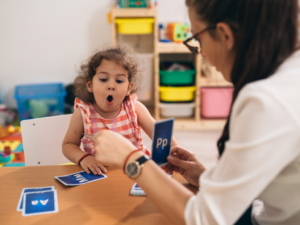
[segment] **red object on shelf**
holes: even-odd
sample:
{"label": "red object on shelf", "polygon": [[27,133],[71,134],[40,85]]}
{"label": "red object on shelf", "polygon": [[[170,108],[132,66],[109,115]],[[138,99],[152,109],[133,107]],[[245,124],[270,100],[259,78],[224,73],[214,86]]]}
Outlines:
{"label": "red object on shelf", "polygon": [[11,154],[11,150],[10,146],[5,146],[4,149],[4,154],[6,155],[10,155]]}
{"label": "red object on shelf", "polygon": [[12,161],[13,162],[20,163],[24,163],[25,162],[24,153],[25,152],[14,152],[13,155],[14,153],[14,157]]}
{"label": "red object on shelf", "polygon": [[231,105],[233,93],[234,88],[230,87],[203,87],[205,88],[201,88],[201,117],[206,118],[224,118],[228,117]]}

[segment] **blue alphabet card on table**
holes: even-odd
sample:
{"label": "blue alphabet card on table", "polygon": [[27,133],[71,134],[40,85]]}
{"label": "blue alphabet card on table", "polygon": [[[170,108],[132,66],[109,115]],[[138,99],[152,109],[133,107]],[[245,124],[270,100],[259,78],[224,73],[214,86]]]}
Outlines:
{"label": "blue alphabet card on table", "polygon": [[25,193],[24,195],[23,208],[22,215],[25,216],[39,215],[42,214],[53,213],[58,212],[58,208],[57,191],[55,190],[49,190],[51,191],[33,192]]}
{"label": "blue alphabet card on table", "polygon": [[99,175],[95,175],[92,173],[88,174],[84,171],[81,171],[79,172],[67,175],[61,176],[55,176],[55,179],[59,180],[62,183],[67,186],[75,186],[84,184],[99,180],[106,178],[107,178],[107,176],[103,174]]}
{"label": "blue alphabet card on table", "polygon": [[17,211],[21,211],[23,210],[23,206],[24,194],[26,193],[35,192],[39,192],[53,190],[55,189],[54,186],[50,186],[48,187],[39,187],[27,188],[23,188],[19,201],[17,209]]}
{"label": "blue alphabet card on table", "polygon": [[140,196],[146,196],[145,192],[139,187],[137,183],[135,183],[132,187],[131,191],[130,192],[131,195]]}
{"label": "blue alphabet card on table", "polygon": [[170,154],[171,153],[172,139],[174,122],[174,118],[164,120],[155,122],[153,131],[152,142],[152,154],[151,159],[155,162],[160,166],[162,166],[168,163],[167,158]]}

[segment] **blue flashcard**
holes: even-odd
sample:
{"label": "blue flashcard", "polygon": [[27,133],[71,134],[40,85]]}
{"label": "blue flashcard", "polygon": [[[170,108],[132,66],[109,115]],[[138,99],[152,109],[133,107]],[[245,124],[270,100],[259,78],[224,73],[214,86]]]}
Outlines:
{"label": "blue flashcard", "polygon": [[48,187],[40,187],[36,188],[38,187],[30,188],[23,188],[19,201],[17,209],[17,211],[22,211],[23,207],[23,203],[24,195],[25,193],[36,192],[47,191],[56,189],[53,187],[55,186],[50,186]]}
{"label": "blue flashcard", "polygon": [[136,184],[138,183],[135,183],[132,187],[131,191],[130,192],[131,195],[138,196],[146,196],[145,192]]}
{"label": "blue flashcard", "polygon": [[173,130],[174,118],[164,120],[155,122],[153,131],[152,142],[152,153],[151,157],[153,161],[157,163],[160,167],[168,163],[167,158],[170,155],[172,143],[172,138]]}
{"label": "blue flashcard", "polygon": [[52,191],[35,192],[25,193],[24,195],[24,199],[22,215],[25,216],[37,215],[58,212],[57,190],[50,190]]}
{"label": "blue flashcard", "polygon": [[138,185],[136,182],[133,187],[133,189],[142,190]]}
{"label": "blue flashcard", "polygon": [[89,174],[88,174],[84,171],[80,171],[82,172],[79,172],[67,175],[61,176],[55,176],[55,178],[65,185],[68,186],[75,186],[84,184],[88,183],[102,179],[107,178],[107,176],[103,174],[99,175],[94,175],[93,173]]}

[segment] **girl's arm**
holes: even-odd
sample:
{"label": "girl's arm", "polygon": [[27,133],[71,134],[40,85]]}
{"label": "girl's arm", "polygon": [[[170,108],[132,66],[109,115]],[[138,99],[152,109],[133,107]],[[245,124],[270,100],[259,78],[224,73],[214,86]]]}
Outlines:
{"label": "girl's arm", "polygon": [[77,108],[74,112],[71,118],[68,130],[63,141],[62,146],[63,153],[67,159],[68,158],[71,162],[77,163],[80,158],[87,153],[83,151],[82,151],[79,146],[80,146],[83,130],[84,131],[83,121],[81,113],[79,108]]}
{"label": "girl's arm", "polygon": [[[138,122],[139,124],[148,136],[152,139],[154,124],[156,122],[154,118],[151,115],[148,110],[141,102],[137,101],[136,106],[138,117]],[[172,139],[172,147],[176,146],[180,146],[174,137]]]}
{"label": "girl's arm", "polygon": [[[73,114],[71,118],[70,124],[62,144],[62,148],[64,156],[67,158],[71,161],[75,163],[79,163],[78,162],[83,156],[87,154],[87,153],[81,150],[79,146],[80,146],[83,131],[84,131],[83,119],[79,108],[77,108]],[[98,162],[96,160],[94,156],[87,156],[80,162],[80,166],[89,174],[90,174],[90,170],[94,175],[100,174],[98,175],[102,174],[101,169],[103,172],[107,172],[104,166]]]}

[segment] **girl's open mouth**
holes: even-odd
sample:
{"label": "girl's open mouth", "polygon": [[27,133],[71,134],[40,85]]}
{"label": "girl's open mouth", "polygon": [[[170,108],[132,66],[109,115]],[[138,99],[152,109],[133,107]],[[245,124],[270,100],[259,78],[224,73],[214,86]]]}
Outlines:
{"label": "girl's open mouth", "polygon": [[106,100],[107,104],[110,105],[113,103],[113,96],[111,95],[109,95]]}

